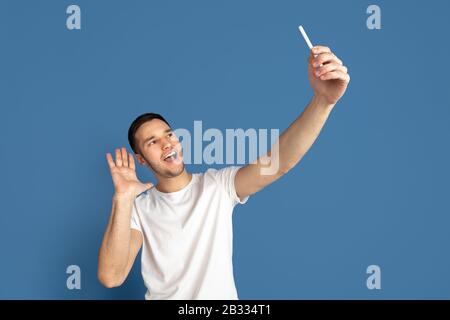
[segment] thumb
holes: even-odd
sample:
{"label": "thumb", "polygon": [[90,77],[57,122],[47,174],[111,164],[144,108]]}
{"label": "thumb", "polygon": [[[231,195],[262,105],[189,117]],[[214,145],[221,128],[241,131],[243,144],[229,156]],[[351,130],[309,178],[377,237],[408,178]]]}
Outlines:
{"label": "thumb", "polygon": [[153,184],[151,183],[146,183],[144,184],[146,188],[146,190],[147,190],[153,187]]}
{"label": "thumb", "polygon": [[151,183],[139,183],[139,187],[138,185],[137,190],[138,194],[140,194],[148,190],[153,187],[153,184]]}

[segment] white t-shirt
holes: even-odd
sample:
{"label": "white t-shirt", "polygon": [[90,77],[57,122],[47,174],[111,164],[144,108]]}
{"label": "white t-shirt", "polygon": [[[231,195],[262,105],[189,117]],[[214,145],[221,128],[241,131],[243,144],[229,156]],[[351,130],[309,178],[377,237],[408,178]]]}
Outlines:
{"label": "white t-shirt", "polygon": [[234,300],[238,299],[234,280],[232,259],[233,243],[232,214],[234,206],[239,203],[246,203],[248,197],[241,201],[236,193],[234,182],[235,175],[240,167],[230,166],[220,170],[210,169],[204,173],[192,174],[192,179],[184,188],[176,192],[164,193],[152,188],[136,198],[132,211],[131,228],[141,231],[143,235],[143,242],[141,259],[142,275],[147,288],[146,299],[212,299]]}

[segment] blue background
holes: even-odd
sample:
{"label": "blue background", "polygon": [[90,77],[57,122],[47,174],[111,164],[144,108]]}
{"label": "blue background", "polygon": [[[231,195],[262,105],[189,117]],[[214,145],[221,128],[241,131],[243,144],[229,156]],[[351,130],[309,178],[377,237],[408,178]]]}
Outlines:
{"label": "blue background", "polygon": [[[301,163],[280,180],[252,197],[246,205],[237,207],[234,214],[234,259],[236,283],[240,299],[389,299],[450,299],[449,141],[450,137],[449,59],[450,2],[446,1],[211,1],[11,1],[0,0],[0,100],[1,204],[0,227],[0,299],[143,299],[145,291],[138,260],[124,286],[114,289],[103,288],[96,278],[98,250],[110,212],[113,189],[104,154],[127,143],[126,132],[131,121],[141,113],[152,111],[164,114],[174,127],[192,129],[194,120],[203,120],[203,128],[285,128],[299,115],[312,96],[305,68],[308,50],[296,27],[302,23],[314,44],[328,45],[345,63],[352,78],[348,91],[333,111],[320,136]],[[82,31],[66,29],[66,8],[73,2],[81,7]],[[66,268],[73,263],[82,269],[81,290],[66,289]],[[382,9],[382,30],[367,30],[368,5],[377,3]],[[366,268],[373,263],[381,267],[381,290],[368,290]],[[150,173],[139,167],[141,180],[154,181]],[[189,170],[197,173],[206,167],[190,165]]]}

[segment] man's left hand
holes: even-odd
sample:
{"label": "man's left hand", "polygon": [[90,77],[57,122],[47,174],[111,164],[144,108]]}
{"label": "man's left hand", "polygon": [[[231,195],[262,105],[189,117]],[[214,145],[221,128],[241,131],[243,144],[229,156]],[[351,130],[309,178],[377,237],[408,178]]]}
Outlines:
{"label": "man's left hand", "polygon": [[315,46],[311,51],[308,61],[308,77],[315,95],[319,100],[323,101],[327,104],[334,105],[342,97],[346,90],[350,80],[347,68],[343,64],[341,60],[327,47],[323,46]]}

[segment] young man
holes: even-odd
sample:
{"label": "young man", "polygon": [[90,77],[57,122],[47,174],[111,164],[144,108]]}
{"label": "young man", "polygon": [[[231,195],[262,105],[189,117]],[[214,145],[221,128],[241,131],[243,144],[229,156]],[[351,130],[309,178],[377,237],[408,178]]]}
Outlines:
{"label": "young man", "polygon": [[119,286],[124,282],[142,246],[142,274],[147,289],[146,299],[238,299],[233,276],[232,253],[232,212],[235,205],[246,202],[249,196],[259,191],[285,174],[299,162],[315,141],[334,106],[344,93],[350,80],[346,67],[327,47],[316,46],[311,51],[308,61],[308,76],[315,95],[302,113],[279,138],[274,149],[259,160],[276,159],[277,163],[276,170],[270,174],[263,174],[267,162],[260,161],[241,167],[230,166],[220,170],[210,169],[201,174],[189,174],[185,168],[180,143],[167,122],[161,115],[150,113],[142,115],[133,122],[129,130],[128,138],[139,164],[146,166],[154,173],[157,183],[154,188],[152,184],[140,182],[136,175],[133,155],[127,153],[126,148],[116,149],[114,162],[111,153],[106,155],[115,189],[112,204],[112,211],[99,253],[98,277],[101,283],[109,288]]}

